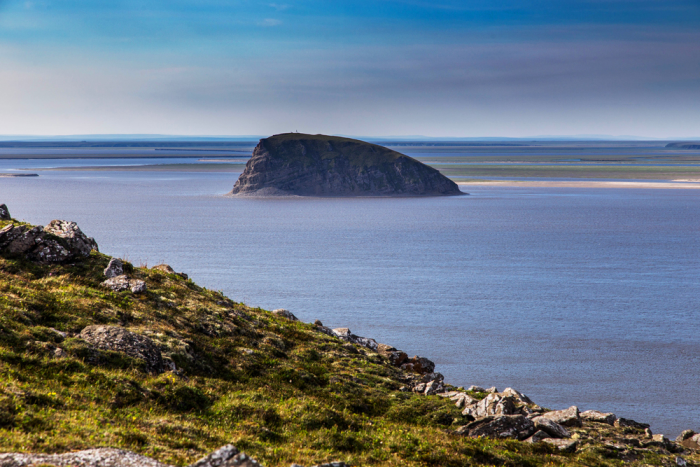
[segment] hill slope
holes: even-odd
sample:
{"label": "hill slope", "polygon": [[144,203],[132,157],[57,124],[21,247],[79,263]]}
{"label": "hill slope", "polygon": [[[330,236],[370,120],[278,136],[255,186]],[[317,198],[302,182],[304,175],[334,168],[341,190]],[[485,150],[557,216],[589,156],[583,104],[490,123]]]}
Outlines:
{"label": "hill slope", "polygon": [[278,135],[260,140],[244,171],[236,182],[231,194],[248,195],[357,196],[429,196],[462,194],[457,185],[434,169],[409,157],[384,147],[348,138],[291,133]]}
{"label": "hill slope", "polygon": [[[650,438],[642,425],[605,415],[597,421],[575,410],[549,413],[513,389],[494,394],[477,387],[469,391],[445,384],[428,359],[415,357],[342,329],[330,330],[319,324],[301,323],[285,310],[271,312],[237,303],[218,292],[204,289],[163,264],[150,269],[115,260],[94,250],[84,255],[79,250],[88,242],[74,224],[55,221],[48,226],[69,226],[73,237],[9,220],[0,220],[0,452],[31,453],[56,453],[103,447],[127,449],[168,464],[186,465],[229,442],[267,466],[310,465],[336,460],[356,465],[426,466],[499,465],[620,465],[621,461],[669,466],[680,453],[688,460],[700,460],[696,453],[659,437]],[[36,256],[34,247],[49,239],[69,254]],[[17,455],[0,455],[0,466],[19,466]],[[24,233],[7,244],[8,233],[17,229]],[[36,463],[59,463],[56,457],[40,457]],[[28,231],[42,240],[27,247]],[[688,447],[697,447],[690,435],[686,434]],[[530,442],[520,441],[536,432]]]}

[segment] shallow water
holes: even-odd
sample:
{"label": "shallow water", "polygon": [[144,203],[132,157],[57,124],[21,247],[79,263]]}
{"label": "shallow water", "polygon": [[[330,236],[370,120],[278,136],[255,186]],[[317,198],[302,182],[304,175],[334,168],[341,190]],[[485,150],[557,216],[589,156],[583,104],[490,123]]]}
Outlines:
{"label": "shallow water", "polygon": [[470,196],[414,199],[239,199],[220,196],[230,190],[238,174],[99,171],[48,171],[35,178],[0,179],[0,198],[15,217],[39,224],[58,218],[76,220],[86,233],[97,238],[101,251],[151,265],[164,261],[189,274],[199,284],[222,291],[234,299],[269,309],[286,307],[307,323],[318,318],[331,327],[348,326],[356,333],[432,359],[451,384],[516,387],[542,405],[553,408],[599,409],[652,424],[652,430],[674,436],[686,428],[700,429],[700,392],[696,371],[700,358],[700,217],[700,194],[693,190],[594,189],[475,187]]}

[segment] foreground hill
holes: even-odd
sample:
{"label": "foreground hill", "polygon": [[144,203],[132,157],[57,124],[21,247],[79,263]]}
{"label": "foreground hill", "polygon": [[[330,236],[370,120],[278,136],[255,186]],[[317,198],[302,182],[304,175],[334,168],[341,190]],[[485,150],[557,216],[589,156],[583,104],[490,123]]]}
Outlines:
{"label": "foreground hill", "polygon": [[381,146],[347,138],[290,133],[272,136],[259,141],[244,171],[236,182],[231,194],[263,196],[288,195],[317,196],[433,196],[462,194],[457,185],[435,169],[405,155]]}
{"label": "foreground hill", "polygon": [[[187,465],[224,446],[196,467],[255,466],[255,460],[266,466],[313,465],[337,460],[339,465],[435,466],[500,465],[679,465],[700,461],[696,434],[687,431],[678,444],[650,432],[646,425],[594,411],[580,412],[576,407],[554,412],[542,408],[519,392],[511,389],[456,388],[444,382],[431,361],[355,335],[347,329],[299,322],[288,310],[267,311],[237,303],[221,294],[201,287],[165,265],[141,268],[97,252],[98,245],[73,223],[55,220],[42,229],[13,220],[4,204],[0,209],[0,298],[0,467],[27,465],[138,466]],[[67,454],[43,456],[36,453]]]}

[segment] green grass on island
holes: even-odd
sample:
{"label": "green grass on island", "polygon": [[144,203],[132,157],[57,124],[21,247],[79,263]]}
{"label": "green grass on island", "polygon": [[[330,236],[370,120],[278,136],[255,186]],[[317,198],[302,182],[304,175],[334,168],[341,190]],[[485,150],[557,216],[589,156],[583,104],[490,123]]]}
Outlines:
{"label": "green grass on island", "polygon": [[[521,466],[560,465],[620,466],[626,451],[604,446],[603,439],[640,435],[631,428],[618,430],[595,423],[573,430],[581,445],[576,453],[564,453],[545,443],[530,444],[513,440],[474,439],[457,435],[453,431],[468,421],[450,399],[399,391],[407,374],[379,354],[321,333],[314,325],[290,321],[264,310],[249,307],[176,275],[125,263],[125,273],[147,282],[147,293],[113,292],[100,286],[110,257],[93,251],[88,258],[68,265],[38,265],[20,258],[0,257],[0,451],[57,453],[97,447],[116,447],[131,450],[170,464],[186,465],[230,442],[266,466],[312,465],[337,459],[358,466],[454,466],[477,465]],[[76,336],[85,327],[92,324],[117,325],[150,337],[179,370],[155,375],[145,373],[143,362],[118,352],[95,350]],[[675,456],[661,449],[640,449],[631,465],[669,465]],[[56,347],[66,352],[62,358],[56,358]]]}

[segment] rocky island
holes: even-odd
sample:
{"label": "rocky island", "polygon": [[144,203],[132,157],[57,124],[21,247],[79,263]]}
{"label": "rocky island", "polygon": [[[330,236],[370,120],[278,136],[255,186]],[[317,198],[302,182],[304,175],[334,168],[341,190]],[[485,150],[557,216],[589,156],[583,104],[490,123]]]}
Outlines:
{"label": "rocky island", "polygon": [[329,328],[320,321],[305,324],[287,309],[268,311],[238,303],[218,292],[203,288],[169,266],[139,267],[99,252],[97,243],[74,223],[56,219],[43,228],[13,219],[6,205],[0,203],[0,467],[51,466],[109,467],[241,467],[314,465],[318,467],[499,465],[506,466],[584,465],[589,466],[652,465],[683,466],[700,464],[700,435],[687,429],[674,441],[651,431],[649,425],[604,412],[570,407],[559,411],[541,407],[520,391],[511,388],[457,387],[448,383],[431,360],[355,334],[347,328]]}
{"label": "rocky island", "polygon": [[437,196],[463,194],[456,183],[444,176],[439,171],[405,155],[384,147],[353,139],[321,135],[286,133],[260,140],[245,168],[233,188],[231,195],[264,196],[283,196],[287,195],[312,196]]}

